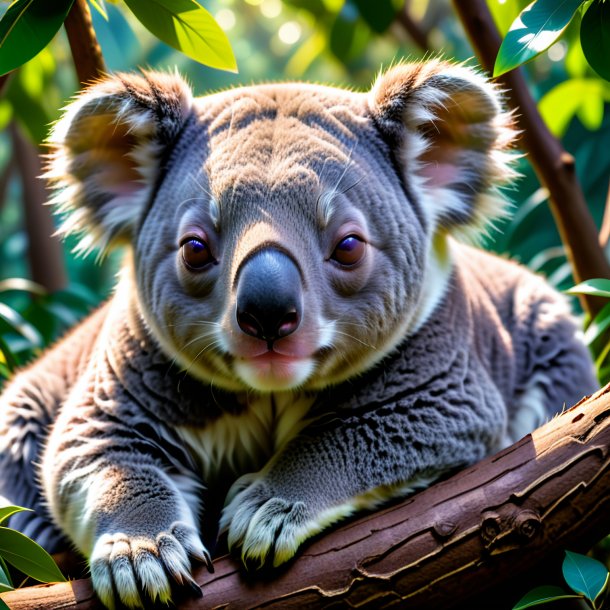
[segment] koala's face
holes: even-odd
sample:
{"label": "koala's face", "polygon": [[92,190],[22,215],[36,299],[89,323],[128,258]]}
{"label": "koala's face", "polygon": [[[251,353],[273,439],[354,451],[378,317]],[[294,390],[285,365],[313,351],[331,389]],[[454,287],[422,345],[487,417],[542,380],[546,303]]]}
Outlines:
{"label": "koala's face", "polygon": [[139,295],[163,342],[191,372],[226,387],[244,387],[267,391],[301,387],[321,387],[361,372],[403,336],[419,298],[428,244],[425,229],[408,200],[388,148],[370,120],[364,119],[364,98],[316,87],[286,85],[239,90],[206,99],[197,110],[200,119],[185,132],[134,245]]}
{"label": "koala's face", "polygon": [[[492,155],[499,154],[501,134],[509,129],[491,89],[485,89],[474,74],[458,68],[459,84],[447,77],[448,65],[436,64],[426,72],[406,65],[386,76],[369,95],[309,85],[269,85],[240,89],[191,101],[183,85],[166,76],[129,77],[129,94],[104,91],[109,109],[100,119],[100,95],[92,96],[64,120],[54,169],[63,182],[76,182],[80,207],[68,200],[68,231],[93,219],[101,228],[97,241],[110,242],[123,236],[132,244],[139,303],[147,323],[166,352],[193,375],[230,390],[282,391],[295,388],[318,389],[359,374],[376,363],[416,327],[439,299],[442,281],[434,275],[444,256],[444,235],[451,226],[477,224],[483,205],[476,200],[491,187],[490,177],[506,177],[508,169]],[[84,158],[73,153],[85,147],[81,126],[101,126],[105,116],[117,114],[113,135],[101,136]],[[88,169],[101,156],[111,168],[103,171]],[[138,199],[130,214],[125,212],[126,198]],[[137,106],[153,106],[144,121]],[[468,88],[476,104],[461,97]],[[455,97],[454,117],[446,113]]]}

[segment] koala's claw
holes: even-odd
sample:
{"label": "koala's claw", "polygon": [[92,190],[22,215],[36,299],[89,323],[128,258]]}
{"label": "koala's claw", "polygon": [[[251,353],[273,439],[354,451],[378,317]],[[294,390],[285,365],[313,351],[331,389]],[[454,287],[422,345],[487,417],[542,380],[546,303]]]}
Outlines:
{"label": "koala's claw", "polygon": [[277,567],[292,558],[296,553],[298,548],[305,539],[319,532],[322,528],[311,518],[309,509],[305,503],[300,501],[291,502],[279,497],[270,497],[264,484],[258,483],[238,493],[224,510],[222,522],[223,529],[228,531],[228,545],[231,550],[240,550],[242,562],[249,569],[259,569],[267,565]]}
{"label": "koala's claw", "polygon": [[167,604],[171,601],[171,580],[181,586],[189,587],[196,595],[201,596],[201,589],[192,577],[189,555],[210,567],[212,558],[199,539],[198,535],[193,528],[185,524],[178,523],[155,537],[146,535],[128,536],[124,533],[104,534],[96,542],[90,561],[91,575],[95,591],[104,605],[112,610],[117,600],[126,608],[140,609],[148,607],[148,602]]}

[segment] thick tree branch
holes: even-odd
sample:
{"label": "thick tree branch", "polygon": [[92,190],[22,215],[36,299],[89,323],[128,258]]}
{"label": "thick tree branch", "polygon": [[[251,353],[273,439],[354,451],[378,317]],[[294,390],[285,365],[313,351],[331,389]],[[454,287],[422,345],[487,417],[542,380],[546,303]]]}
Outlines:
{"label": "thick tree branch", "polygon": [[[516,119],[521,132],[521,141],[541,182],[549,191],[551,209],[573,271],[574,279],[578,282],[595,277],[610,278],[610,266],[599,244],[597,230],[588,208],[576,175],[574,158],[564,150],[560,142],[551,134],[539,113],[535,102],[531,96],[521,70],[516,69],[496,79],[505,87],[509,103],[517,112]],[[501,39],[485,0],[453,0],[454,5],[481,64],[487,71],[492,72]],[[586,311],[592,316],[602,308],[606,301],[594,297],[582,296],[582,304]]]}
{"label": "thick tree branch", "polygon": [[81,87],[90,82],[102,77],[106,69],[102,53],[93,28],[91,14],[86,0],[75,0],[73,5],[64,23],[69,42],[74,63]]}
{"label": "thick tree branch", "polygon": [[[239,609],[283,609],[343,607],[433,610],[460,607],[510,608],[531,584],[546,584],[536,566],[564,549],[584,550],[610,530],[610,385],[498,454],[394,506],[344,525],[306,546],[293,565],[271,577],[245,577],[233,559],[224,556],[215,561],[216,572],[212,575],[202,568],[194,574],[203,591],[202,599],[187,599],[178,605],[183,610],[208,608]],[[71,609],[88,610],[100,608],[87,580],[19,590],[1,595],[13,610],[23,610],[34,607],[47,610]],[[498,587],[510,580],[510,587],[503,596],[498,596]],[[476,607],[471,599],[477,594]]]}

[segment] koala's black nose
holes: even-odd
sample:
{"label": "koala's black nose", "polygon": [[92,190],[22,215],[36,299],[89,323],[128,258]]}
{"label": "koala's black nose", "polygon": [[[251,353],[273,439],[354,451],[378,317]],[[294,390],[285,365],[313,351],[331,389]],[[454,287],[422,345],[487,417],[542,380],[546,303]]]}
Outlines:
{"label": "koala's black nose", "polygon": [[285,253],[273,248],[268,248],[258,252],[243,265],[238,280],[236,313],[238,326],[247,334],[266,341],[270,344],[277,339],[293,333],[299,327],[302,311],[302,292],[301,277],[297,266]]}

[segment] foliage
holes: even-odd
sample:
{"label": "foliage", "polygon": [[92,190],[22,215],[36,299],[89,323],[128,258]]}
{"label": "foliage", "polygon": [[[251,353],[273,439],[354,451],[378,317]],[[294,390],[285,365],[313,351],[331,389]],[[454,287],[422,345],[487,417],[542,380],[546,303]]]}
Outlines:
{"label": "foliage", "polygon": [[[127,5],[142,24],[158,38],[197,61],[215,68],[235,71],[236,67],[235,57],[225,33],[210,14],[194,0],[156,0],[152,2],[144,0],[126,0]],[[65,20],[75,0],[14,0],[0,21],[0,74],[5,74],[19,67],[38,54],[53,38]],[[107,13],[103,2],[93,2],[92,6],[107,19]]]}
{"label": "foliage", "polygon": [[561,587],[548,585],[535,588],[529,592],[514,606],[512,610],[523,610],[538,605],[570,598],[583,599],[594,610],[601,609],[600,597],[607,588],[610,574],[606,568],[601,562],[582,554],[567,551],[562,567],[563,577],[573,593],[568,593]]}
{"label": "foliage", "polygon": [[[588,325],[584,337],[585,342],[589,346],[595,357],[595,362],[598,373],[598,377],[603,384],[610,382],[610,343],[607,339],[610,327],[610,302],[608,302]],[[606,279],[592,279],[580,283],[566,291],[569,294],[585,294],[605,298],[610,298],[610,280]]]}
{"label": "foliage", "polygon": [[40,286],[28,280],[19,278],[11,278],[0,281],[0,378],[9,376],[17,366],[26,362],[48,345],[61,333],[72,326],[97,303],[98,297],[85,287],[74,284],[66,289],[49,294]]}
{"label": "foliage", "polygon": [[580,28],[580,41],[586,58],[595,71],[606,80],[610,80],[610,68],[607,60],[610,49],[610,4],[603,0],[535,0],[524,8],[512,24],[498,52],[494,69],[494,76],[500,75],[536,57],[549,48],[565,32],[568,25],[578,12],[582,17]]}
{"label": "foliage", "polygon": [[[25,575],[43,583],[65,581],[61,572],[49,554],[35,542],[15,530],[1,525],[10,516],[21,511],[30,510],[21,507],[13,506],[0,507],[0,593],[13,590],[14,586],[6,563],[10,564]],[[0,599],[0,610],[3,608],[3,603]]]}

